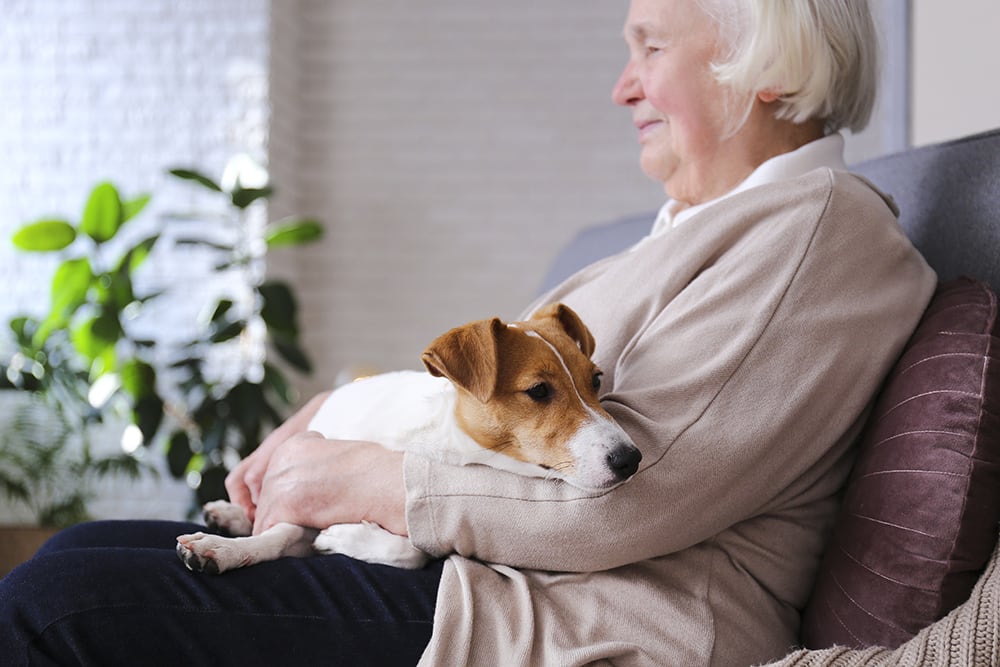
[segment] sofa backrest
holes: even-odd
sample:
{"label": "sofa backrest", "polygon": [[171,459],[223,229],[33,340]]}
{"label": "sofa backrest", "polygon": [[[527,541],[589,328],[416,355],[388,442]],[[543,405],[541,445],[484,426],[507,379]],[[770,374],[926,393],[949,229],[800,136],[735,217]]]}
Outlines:
{"label": "sofa backrest", "polygon": [[968,275],[990,284],[995,290],[1000,288],[1000,129],[951,141],[913,149],[854,165],[852,169],[868,178],[895,199],[901,211],[900,222],[914,244],[944,281],[963,275]]}

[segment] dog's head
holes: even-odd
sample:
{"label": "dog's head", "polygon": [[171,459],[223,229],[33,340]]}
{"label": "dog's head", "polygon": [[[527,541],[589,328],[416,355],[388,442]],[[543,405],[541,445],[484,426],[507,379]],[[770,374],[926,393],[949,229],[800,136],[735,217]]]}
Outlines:
{"label": "dog's head", "polygon": [[460,425],[480,446],[544,469],[544,475],[560,478],[583,489],[604,489],[625,481],[637,471],[641,455],[631,440],[601,406],[598,397],[602,374],[590,358],[596,345],[593,336],[574,311],[562,304],[551,304],[526,321],[506,324],[496,318],[471,323],[447,332],[432,342],[421,357],[430,374],[448,378],[458,389],[456,416]]}

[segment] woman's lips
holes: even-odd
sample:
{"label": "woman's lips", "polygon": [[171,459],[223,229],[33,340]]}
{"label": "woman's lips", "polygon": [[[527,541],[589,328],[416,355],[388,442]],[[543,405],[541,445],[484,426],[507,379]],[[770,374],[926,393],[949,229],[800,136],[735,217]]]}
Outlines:
{"label": "woman's lips", "polygon": [[639,140],[641,143],[647,135],[654,131],[663,124],[663,120],[641,120],[634,123],[638,130]]}

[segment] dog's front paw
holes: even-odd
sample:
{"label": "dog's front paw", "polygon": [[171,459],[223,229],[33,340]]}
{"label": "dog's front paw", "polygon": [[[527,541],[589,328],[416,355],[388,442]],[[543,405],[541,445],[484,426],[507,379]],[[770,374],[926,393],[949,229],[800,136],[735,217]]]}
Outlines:
{"label": "dog's front paw", "polygon": [[207,503],[203,507],[203,515],[206,525],[210,528],[218,531],[225,535],[236,536],[251,536],[253,526],[246,512],[241,506],[230,503],[226,501],[219,500]]}
{"label": "dog's front paw", "polygon": [[190,571],[218,574],[245,564],[246,559],[241,557],[239,553],[239,548],[234,539],[199,532],[188,535],[182,535],[177,538],[176,552],[183,563]]}

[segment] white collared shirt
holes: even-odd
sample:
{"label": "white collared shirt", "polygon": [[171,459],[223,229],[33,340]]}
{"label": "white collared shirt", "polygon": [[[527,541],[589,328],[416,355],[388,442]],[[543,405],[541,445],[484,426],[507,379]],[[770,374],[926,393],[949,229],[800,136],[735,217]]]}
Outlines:
{"label": "white collared shirt", "polygon": [[654,237],[682,224],[700,211],[732,195],[754,187],[800,176],[821,167],[826,167],[837,170],[847,170],[844,158],[844,139],[841,134],[835,133],[809,143],[793,151],[776,156],[759,165],[746,179],[727,193],[713,200],[685,208],[680,208],[680,203],[672,199],[667,201],[659,211],[649,236]]}

